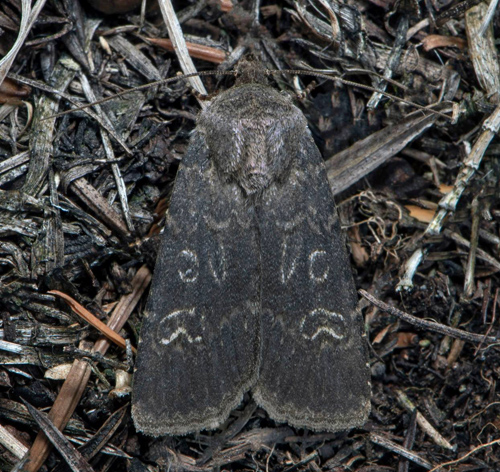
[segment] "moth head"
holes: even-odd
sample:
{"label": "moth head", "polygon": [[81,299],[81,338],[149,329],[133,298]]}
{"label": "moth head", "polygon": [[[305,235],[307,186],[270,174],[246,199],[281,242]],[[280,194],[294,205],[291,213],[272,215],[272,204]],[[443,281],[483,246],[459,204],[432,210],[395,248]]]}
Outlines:
{"label": "moth head", "polygon": [[240,60],[236,68],[237,77],[236,82],[236,87],[245,84],[255,84],[270,85],[266,74],[266,70],[260,62],[249,59],[247,60]]}

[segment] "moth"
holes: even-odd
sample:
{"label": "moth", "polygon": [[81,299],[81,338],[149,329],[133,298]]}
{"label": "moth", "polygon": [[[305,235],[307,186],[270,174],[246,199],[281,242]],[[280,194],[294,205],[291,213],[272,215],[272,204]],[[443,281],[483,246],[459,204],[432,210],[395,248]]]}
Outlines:
{"label": "moth", "polygon": [[257,403],[276,421],[320,431],[341,431],[365,424],[370,408],[370,381],[362,318],[356,309],[357,297],[349,260],[323,161],[310,133],[305,116],[288,97],[275,90],[256,74],[242,74],[243,80],[214,98],[199,116],[188,149],[178,170],[142,327],[133,384],[132,413],[136,429],[150,436],[180,435],[221,426],[249,390]]}

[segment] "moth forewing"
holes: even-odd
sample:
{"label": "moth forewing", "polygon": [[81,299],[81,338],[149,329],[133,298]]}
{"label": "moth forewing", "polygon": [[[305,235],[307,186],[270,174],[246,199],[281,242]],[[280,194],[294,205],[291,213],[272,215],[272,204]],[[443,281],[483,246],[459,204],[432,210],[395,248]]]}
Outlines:
{"label": "moth forewing", "polygon": [[339,431],[366,423],[370,408],[369,369],[361,315],[356,310],[357,296],[343,236],[321,156],[307,129],[298,143],[291,167],[289,180],[273,183],[273,189],[262,196],[268,211],[260,214],[260,250],[267,269],[262,274],[262,333],[262,358],[259,379],[254,390],[256,399],[274,419],[314,430]]}
{"label": "moth forewing", "polygon": [[241,401],[244,393],[256,382],[259,362],[260,319],[258,310],[259,302],[259,278],[258,240],[251,208],[247,207],[243,194],[236,184],[221,181],[203,136],[198,130],[193,137],[177,177],[156,265],[142,329],[133,387],[132,412],[137,429],[149,435],[180,434],[218,427]]}
{"label": "moth forewing", "polygon": [[151,435],[180,434],[218,427],[249,390],[275,420],[317,430],[338,431],[363,424],[368,416],[370,391],[366,349],[362,335],[362,318],[356,311],[356,293],[345,245],[321,156],[311,137],[305,117],[289,98],[262,84],[242,84],[218,95],[202,112],[176,181],[142,330],[133,389],[133,416],[137,429]]}

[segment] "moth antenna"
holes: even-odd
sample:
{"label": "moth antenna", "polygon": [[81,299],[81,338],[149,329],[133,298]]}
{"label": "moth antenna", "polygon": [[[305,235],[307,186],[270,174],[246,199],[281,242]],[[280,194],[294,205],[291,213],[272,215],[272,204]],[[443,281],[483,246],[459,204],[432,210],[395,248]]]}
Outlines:
{"label": "moth antenna", "polygon": [[[383,75],[376,72],[365,69],[359,68],[351,68],[346,70],[345,74],[350,74],[359,73],[373,76],[378,78],[400,88],[405,91],[409,91],[411,87],[408,87],[400,82],[391,78],[384,77]],[[378,89],[374,91],[379,92]],[[329,72],[324,72],[327,73]]]}
{"label": "moth antenna", "polygon": [[374,92],[378,92],[386,97],[412,106],[420,110],[438,115],[451,121],[452,117],[429,107],[435,105],[423,106],[416,103],[383,91],[378,90],[373,87],[348,80],[339,77],[328,75],[329,74],[313,71],[286,69],[277,71],[267,70],[266,73],[270,75],[285,74],[303,75],[306,76],[316,77],[331,81],[335,81],[346,85]]}
{"label": "moth antenna", "polygon": [[[387,78],[380,74],[374,71],[362,68],[348,68],[342,75],[355,74],[363,74],[373,76],[379,79],[387,82],[405,91],[411,90],[410,88],[396,80],[392,78]],[[333,70],[329,69],[316,69],[313,71],[305,67],[302,69],[297,69],[302,72],[302,70],[310,72],[314,72],[323,73],[327,75],[331,76]],[[378,92],[378,89],[373,91]]]}
{"label": "moth antenna", "polygon": [[103,98],[94,102],[83,105],[55,114],[43,119],[42,121],[59,117],[77,111],[84,110],[90,107],[98,105],[120,97],[132,92],[142,91],[157,86],[162,85],[180,80],[184,80],[196,76],[218,76],[231,75],[236,76],[238,71],[203,71],[189,74],[184,74],[169,78],[159,80],[143,85],[124,90],[108,97]]}
{"label": "moth antenna", "polygon": [[[367,85],[362,84],[339,77],[330,75],[324,72],[290,69],[275,70],[265,69],[259,69],[250,78],[254,78],[261,74],[273,76],[281,74],[285,74],[300,75],[321,78],[325,80],[338,82],[346,85],[373,92],[378,92],[386,97],[406,104],[420,110],[438,115],[449,120],[453,118],[446,114],[433,109],[428,106],[423,106],[416,103]],[[231,71],[204,71],[188,74],[184,74],[169,78],[163,79],[139,86],[124,90],[108,97],[103,98],[97,101],[76,107],[69,110],[52,115],[43,120],[57,118],[76,111],[84,110],[90,107],[102,104],[109,101],[120,97],[132,92],[146,90],[153,87],[166,84],[180,80],[184,80],[196,76],[200,77],[205,76],[225,76],[229,75],[236,76],[242,74],[242,70],[240,66],[238,69]],[[409,89],[395,80],[386,78],[375,72],[361,69],[359,70],[352,70],[349,72],[361,72],[376,76],[405,90]],[[248,72],[248,67],[244,67],[243,75],[250,75]]]}

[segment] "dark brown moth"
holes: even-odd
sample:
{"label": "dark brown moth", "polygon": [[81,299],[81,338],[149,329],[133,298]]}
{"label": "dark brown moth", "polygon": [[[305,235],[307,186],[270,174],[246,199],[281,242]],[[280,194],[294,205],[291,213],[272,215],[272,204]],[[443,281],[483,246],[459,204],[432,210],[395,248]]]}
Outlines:
{"label": "dark brown moth", "polygon": [[187,152],[178,171],[142,328],[133,386],[132,413],[137,430],[149,435],[181,434],[219,427],[248,391],[274,420],[315,430],[338,431],[362,425],[366,421],[370,408],[369,369],[361,315],[356,310],[357,297],[345,244],[321,155],[314,143],[304,115],[288,98],[260,80],[253,83],[243,82],[220,94],[201,112]]}

